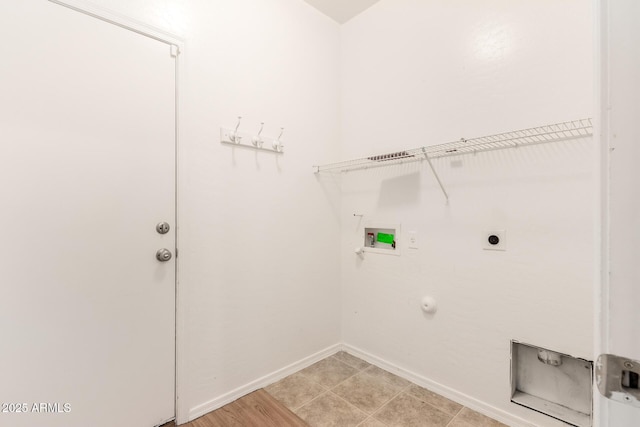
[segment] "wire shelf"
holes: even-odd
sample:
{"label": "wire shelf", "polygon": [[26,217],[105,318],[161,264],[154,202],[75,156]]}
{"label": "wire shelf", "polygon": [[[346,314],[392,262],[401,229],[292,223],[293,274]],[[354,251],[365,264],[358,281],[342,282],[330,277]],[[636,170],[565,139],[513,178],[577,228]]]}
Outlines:
{"label": "wire shelf", "polygon": [[518,147],[537,144],[565,141],[592,136],[593,132],[592,118],[587,118],[520,130],[512,131],[499,134],[468,139],[463,138],[457,141],[441,144],[421,147],[334,163],[314,166],[315,173],[326,172],[347,172],[347,171],[407,163],[418,161],[478,152]]}

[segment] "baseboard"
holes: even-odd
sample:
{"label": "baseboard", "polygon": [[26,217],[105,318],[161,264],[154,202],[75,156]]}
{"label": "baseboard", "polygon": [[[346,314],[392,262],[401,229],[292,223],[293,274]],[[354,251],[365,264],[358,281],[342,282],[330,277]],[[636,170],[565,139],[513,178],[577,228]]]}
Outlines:
{"label": "baseboard", "polygon": [[446,386],[408,370],[399,367],[379,357],[375,356],[348,344],[343,344],[341,349],[352,355],[360,358],[374,365],[393,373],[418,385],[428,389],[462,405],[508,425],[516,427],[536,427],[536,425],[523,419],[506,412]]}
{"label": "baseboard", "polygon": [[188,421],[191,421],[238,399],[245,395],[278,381],[327,357],[334,354],[342,349],[342,345],[338,343],[280,369],[247,384],[233,390],[223,395],[192,408],[189,410]]}
{"label": "baseboard", "polygon": [[191,421],[238,399],[258,389],[263,388],[342,350],[362,359],[374,365],[393,373],[418,385],[428,389],[469,408],[511,426],[518,427],[537,427],[536,425],[493,406],[413,372],[399,367],[377,356],[371,354],[351,345],[338,343],[280,369],[216,398],[192,408],[189,410],[188,421]]}

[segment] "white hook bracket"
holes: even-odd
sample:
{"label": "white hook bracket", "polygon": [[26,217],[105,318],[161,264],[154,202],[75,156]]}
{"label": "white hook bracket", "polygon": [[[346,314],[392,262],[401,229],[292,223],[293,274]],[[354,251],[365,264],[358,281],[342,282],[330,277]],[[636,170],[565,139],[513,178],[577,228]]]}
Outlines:
{"label": "white hook bracket", "polygon": [[252,138],[252,143],[254,147],[262,148],[264,142],[261,137],[261,134],[263,130],[264,126],[264,122],[261,122],[261,126],[259,131],[256,136]]}
{"label": "white hook bracket", "polygon": [[238,116],[238,121],[236,126],[234,132],[229,135],[229,137],[230,141],[236,144],[240,144],[241,140],[242,137],[238,135],[238,130],[241,122],[242,116]]}
{"label": "white hook bracket", "polygon": [[283,152],[284,145],[280,140],[284,132],[284,126],[283,128],[282,126],[280,135],[273,141],[272,146],[275,152]]}

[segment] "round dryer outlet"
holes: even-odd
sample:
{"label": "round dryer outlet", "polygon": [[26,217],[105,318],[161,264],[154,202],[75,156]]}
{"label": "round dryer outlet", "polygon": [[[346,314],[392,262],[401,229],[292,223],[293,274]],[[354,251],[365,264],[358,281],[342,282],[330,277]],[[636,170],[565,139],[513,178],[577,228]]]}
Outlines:
{"label": "round dryer outlet", "polygon": [[483,249],[487,250],[506,251],[506,230],[502,229],[503,230],[490,230],[485,232],[483,236]]}

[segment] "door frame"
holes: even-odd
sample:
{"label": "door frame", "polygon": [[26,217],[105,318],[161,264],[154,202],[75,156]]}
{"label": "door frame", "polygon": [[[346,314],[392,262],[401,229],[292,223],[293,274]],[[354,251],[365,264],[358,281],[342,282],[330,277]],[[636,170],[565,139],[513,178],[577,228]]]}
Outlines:
{"label": "door frame", "polygon": [[179,397],[185,388],[182,379],[185,371],[182,338],[186,336],[184,332],[184,321],[185,317],[184,308],[180,303],[182,299],[181,288],[179,282],[179,258],[178,254],[180,230],[179,223],[180,168],[179,161],[179,150],[181,138],[180,118],[181,114],[180,89],[184,84],[184,78],[180,72],[185,53],[185,39],[162,29],[147,24],[130,17],[88,2],[87,0],[47,0],[50,2],[120,27],[124,29],[166,44],[175,60],[175,154],[175,222],[175,295],[175,363],[174,382],[175,390],[174,413],[176,424],[188,422],[188,408],[183,408],[180,403]]}
{"label": "door frame", "polygon": [[[623,287],[621,278],[612,280],[611,271],[612,262],[617,253],[612,242],[611,222],[612,218],[612,199],[611,185],[620,185],[611,181],[611,173],[615,165],[612,161],[611,151],[617,147],[625,148],[628,136],[617,140],[614,131],[628,120],[618,118],[620,109],[628,108],[627,104],[619,99],[612,90],[612,76],[618,74],[619,65],[612,56],[611,47],[617,41],[619,36],[613,29],[620,30],[618,19],[621,12],[629,12],[630,0],[619,2],[612,0],[592,0],[594,39],[594,85],[595,93],[594,106],[595,120],[596,164],[597,205],[596,210],[596,259],[597,269],[594,273],[594,360],[601,354],[619,353],[620,345],[617,330],[622,325],[617,321],[612,321],[612,314],[616,312],[616,301],[620,296],[611,293],[612,289]],[[594,384],[594,427],[614,427],[619,417],[633,416],[636,420],[639,409],[614,403],[600,394]],[[635,62],[630,65],[636,72],[640,66]],[[639,357],[635,354],[619,354],[624,357]],[[632,325],[634,319],[629,318],[627,324]],[[613,130],[613,122],[619,122]],[[637,99],[633,106],[638,107]],[[612,10],[614,4],[618,7]]]}
{"label": "door frame", "polygon": [[[609,213],[609,146],[607,138],[609,134],[608,93],[608,66],[606,54],[603,50],[608,45],[608,17],[602,0],[592,0],[593,20],[593,61],[594,83],[594,125],[595,159],[594,164],[596,193],[594,210],[595,214],[595,264],[593,293],[594,299],[593,343],[594,349],[593,360],[597,360],[598,354],[608,353],[608,332],[609,324],[608,319],[609,271],[609,235],[608,231]],[[599,392],[595,381],[592,388],[593,400],[593,426],[598,427],[608,427],[608,416],[604,398]]]}

